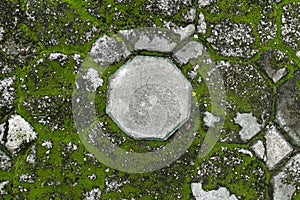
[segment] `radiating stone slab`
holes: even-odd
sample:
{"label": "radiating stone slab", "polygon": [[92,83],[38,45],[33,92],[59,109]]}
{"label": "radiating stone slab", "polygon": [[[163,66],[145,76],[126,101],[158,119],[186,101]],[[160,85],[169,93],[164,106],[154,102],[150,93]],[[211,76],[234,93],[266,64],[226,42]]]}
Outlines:
{"label": "radiating stone slab", "polygon": [[175,53],[173,57],[181,64],[185,64],[189,62],[191,58],[192,59],[195,59],[202,55],[203,50],[203,46],[201,43],[193,41],[190,42],[185,45],[185,46]]}

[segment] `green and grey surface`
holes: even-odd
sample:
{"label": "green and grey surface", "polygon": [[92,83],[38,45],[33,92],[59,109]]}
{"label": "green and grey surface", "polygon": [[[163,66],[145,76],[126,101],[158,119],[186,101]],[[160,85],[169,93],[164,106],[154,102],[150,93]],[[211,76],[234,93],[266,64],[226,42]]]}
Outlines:
{"label": "green and grey surface", "polygon": [[[0,5],[0,138],[0,194],[3,199],[198,199],[204,198],[209,199],[299,199],[300,194],[299,189],[299,149],[300,47],[300,4],[297,0],[241,1],[188,0],[96,1],[46,0],[42,1],[28,0],[1,0]],[[76,75],[97,40],[107,45],[106,61],[114,63],[101,72],[101,77],[93,70],[86,73],[86,78],[90,80],[90,85],[86,87],[97,92],[95,107],[103,131],[115,145],[132,152],[148,152],[163,148],[169,141],[158,141],[136,140],[124,134],[105,112],[108,78],[130,59],[137,55],[157,57],[167,57],[173,61],[190,82],[194,90],[200,110],[200,127],[195,132],[195,138],[189,149],[176,161],[168,166],[153,172],[130,174],[107,167],[96,159],[83,145],[75,128],[72,116],[72,96]],[[189,48],[177,56],[171,56],[172,43],[164,49],[152,49],[148,51],[139,49],[139,45],[147,45],[141,41],[132,47],[133,52],[131,56],[120,46],[115,47],[124,54],[114,54],[109,50],[117,43],[111,39],[118,31],[153,26],[172,29],[180,35],[179,39],[189,38],[204,45],[193,46],[196,52],[201,52],[205,47],[210,54],[211,60],[221,72],[225,84],[227,113],[218,143],[206,157],[198,158],[199,150],[209,128],[222,119],[212,114],[212,108],[206,78],[196,73],[199,66],[185,62]],[[131,33],[124,31],[130,41]]]}

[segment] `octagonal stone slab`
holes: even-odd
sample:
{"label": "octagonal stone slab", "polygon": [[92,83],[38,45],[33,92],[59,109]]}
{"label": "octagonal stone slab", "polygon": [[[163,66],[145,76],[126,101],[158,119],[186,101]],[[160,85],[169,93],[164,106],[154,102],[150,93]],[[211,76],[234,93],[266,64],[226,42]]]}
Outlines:
{"label": "octagonal stone slab", "polygon": [[143,56],[137,56],[130,60],[126,63],[109,78],[106,112],[121,129],[128,135],[136,139],[146,139],[165,140],[181,126],[189,117],[190,113],[192,86],[182,73],[170,59],[166,58]]}

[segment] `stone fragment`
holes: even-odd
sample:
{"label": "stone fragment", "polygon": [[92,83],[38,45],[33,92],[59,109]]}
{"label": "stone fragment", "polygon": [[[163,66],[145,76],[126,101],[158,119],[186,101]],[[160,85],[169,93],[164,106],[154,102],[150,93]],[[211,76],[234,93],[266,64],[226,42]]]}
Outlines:
{"label": "stone fragment", "polygon": [[199,16],[198,23],[197,27],[198,33],[205,34],[206,32],[206,30],[207,26],[205,21],[205,17],[203,13],[200,13]]}
{"label": "stone fragment", "polygon": [[263,142],[260,140],[256,141],[251,147],[252,149],[255,153],[258,158],[263,160],[266,161],[265,148]]}
{"label": "stone fragment", "polygon": [[273,177],[271,181],[273,185],[274,190],[273,195],[273,199],[276,200],[292,200],[292,197],[296,190],[296,186],[300,181],[300,154],[297,154],[289,160],[285,166],[274,176]]}
{"label": "stone fragment", "polygon": [[82,78],[87,80],[91,83],[90,84],[87,88],[86,86],[87,91],[96,91],[98,87],[102,86],[103,84],[103,80],[100,76],[97,70],[93,68],[89,68],[86,73],[86,74],[82,76]]}
{"label": "stone fragment", "polygon": [[285,53],[277,49],[270,49],[270,50],[263,52],[260,58],[256,63],[259,67],[265,71],[267,75],[271,78],[274,83],[276,83],[286,75],[288,74],[288,72],[287,65],[290,64],[294,64],[293,63],[288,57]]}
{"label": "stone fragment", "polygon": [[191,41],[188,43],[182,48],[173,55],[173,56],[177,62],[181,63],[179,64],[184,64],[188,63],[191,59],[195,59],[202,55],[203,49],[204,48],[202,44],[198,42],[194,41]]}
{"label": "stone fragment", "polygon": [[15,154],[20,148],[22,144],[28,143],[32,141],[37,138],[37,134],[33,129],[33,128],[25,119],[18,115],[13,115],[9,120],[8,130],[7,141],[5,145],[9,151],[13,154]]}
{"label": "stone fragment", "polygon": [[220,121],[220,117],[217,117],[215,116],[211,113],[207,111],[204,113],[205,115],[204,119],[203,119],[206,126],[211,127],[215,127],[215,124],[219,122]]}
{"label": "stone fragment", "polygon": [[180,36],[180,40],[183,40],[189,37],[194,34],[195,30],[195,26],[192,24],[188,25],[185,27],[177,26],[175,23],[171,22],[166,22],[165,25],[168,29],[172,30],[175,34],[179,34]]}
{"label": "stone fragment", "polygon": [[98,39],[93,45],[91,49],[89,54],[93,57],[95,62],[103,66],[109,65],[119,61],[122,59],[126,58],[131,54],[124,42],[118,42],[115,37],[110,37],[106,35],[104,35],[104,36]]}
{"label": "stone fragment", "polygon": [[267,131],[264,136],[266,140],[266,153],[267,159],[266,164],[269,169],[272,169],[281,161],[293,151],[293,149],[290,144],[286,141],[276,128],[276,127],[272,125],[267,127]]}
{"label": "stone fragment", "polygon": [[249,140],[253,137],[258,133],[259,133],[261,129],[261,125],[259,124],[258,123],[256,117],[253,116],[252,113],[237,113],[237,115],[234,119],[235,123],[239,124],[242,128],[242,129],[239,133],[240,136],[242,140],[243,141],[245,142]]}
{"label": "stone fragment", "polygon": [[192,183],[191,186],[192,191],[193,195],[196,199],[197,200],[212,200],[210,199],[217,200],[237,200],[236,196],[233,193],[231,196],[227,188],[223,187],[218,188],[217,190],[207,191],[203,190],[202,188],[202,184],[200,183]]}
{"label": "stone fragment", "polygon": [[139,36],[137,41],[134,45],[134,49],[138,51],[139,50],[157,51],[160,52],[172,52],[173,49],[177,46],[177,42],[174,37],[177,34],[173,34],[173,31],[167,31],[165,32],[158,29],[153,29],[149,28],[149,30],[144,30],[139,33]]}
{"label": "stone fragment", "polygon": [[289,79],[288,81],[281,85],[279,89],[277,94],[276,113],[276,119],[281,127],[286,131],[293,141],[294,145],[300,146],[300,125],[299,121],[300,115],[300,89],[298,84],[300,81],[300,71],[296,71],[295,74],[294,78]]}

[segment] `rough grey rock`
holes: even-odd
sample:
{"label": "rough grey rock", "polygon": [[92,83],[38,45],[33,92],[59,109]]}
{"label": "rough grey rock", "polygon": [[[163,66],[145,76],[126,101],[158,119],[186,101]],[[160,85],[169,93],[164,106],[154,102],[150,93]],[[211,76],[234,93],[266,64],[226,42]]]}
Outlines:
{"label": "rough grey rock", "polygon": [[103,84],[103,80],[100,76],[97,70],[93,68],[89,68],[86,73],[82,78],[88,80],[90,83],[89,87],[86,87],[86,88],[89,92],[90,90],[92,91],[96,91],[98,87],[102,86]]}
{"label": "rough grey rock", "polygon": [[199,16],[198,23],[197,27],[198,33],[205,34],[206,32],[206,30],[207,26],[205,21],[205,17],[203,13],[200,13]]}
{"label": "rough grey rock", "polygon": [[251,147],[252,149],[255,153],[257,157],[265,161],[266,161],[265,147],[264,146],[263,142],[260,140],[256,141]]}
{"label": "rough grey rock", "polygon": [[277,49],[270,49],[270,50],[263,52],[260,58],[256,63],[259,67],[263,69],[266,73],[272,80],[275,84],[276,83],[288,73],[287,65],[289,64],[293,64],[293,63],[288,57],[285,53]]}
{"label": "rough grey rock", "polygon": [[192,87],[185,77],[172,61],[166,58],[160,58],[144,56],[137,56],[126,63],[115,73],[110,77],[109,82],[107,109],[106,111],[124,132],[135,138],[142,139],[154,139],[165,140],[189,118],[191,103],[191,99]]}
{"label": "rough grey rock", "polygon": [[191,186],[192,191],[193,195],[196,199],[197,200],[212,200],[210,199],[217,200],[237,200],[236,196],[234,194],[230,195],[229,191],[224,187],[220,187],[219,189],[210,191],[204,191],[202,188],[202,184],[200,183],[192,183]]}
{"label": "rough grey rock", "polygon": [[242,128],[242,129],[239,133],[242,140],[245,142],[249,140],[257,134],[261,129],[261,125],[257,123],[257,119],[251,114],[253,113],[237,113],[237,115],[234,119],[235,123],[239,124]]}
{"label": "rough grey rock", "polygon": [[134,45],[134,49],[137,50],[146,50],[150,51],[167,52],[172,52],[172,51],[177,45],[180,39],[180,35],[178,38],[178,41],[176,41],[176,34],[172,31],[161,31],[163,30],[149,28],[149,29],[142,30],[139,34],[137,42]]}
{"label": "rough grey rock", "polygon": [[299,121],[300,115],[300,99],[299,97],[300,89],[297,85],[297,81],[300,81],[300,71],[296,71],[295,74],[294,78],[289,79],[286,83],[282,84],[279,89],[276,107],[277,112],[276,113],[276,117],[279,124],[284,130],[288,132],[289,135],[293,140],[296,145],[300,146],[300,125]]}
{"label": "rough grey rock", "polygon": [[195,30],[195,26],[192,24],[188,25],[185,27],[177,26],[175,23],[171,22],[165,22],[165,26],[170,30],[172,30],[175,34],[179,34],[180,36],[180,40],[183,40],[189,37],[193,34],[194,34]]}
{"label": "rough grey rock", "polygon": [[104,36],[98,39],[93,45],[91,49],[89,54],[94,58],[94,60],[97,64],[104,65],[109,65],[119,61],[122,59],[127,58],[130,54],[130,52],[124,42],[118,42],[115,37],[110,37],[106,35],[104,35]]}
{"label": "rough grey rock", "polygon": [[217,117],[210,113],[210,112],[207,111],[204,113],[205,115],[204,119],[203,119],[206,126],[211,127],[215,127],[215,124],[220,121],[220,117]]}
{"label": "rough grey rock", "polygon": [[290,144],[286,141],[276,128],[276,127],[272,125],[267,127],[267,131],[264,136],[266,140],[266,153],[267,159],[266,164],[269,169],[272,169],[281,161],[293,151],[293,149]]}
{"label": "rough grey rock", "polygon": [[285,166],[281,169],[279,173],[274,176],[273,177],[271,181],[273,185],[274,188],[273,197],[274,200],[291,200],[293,195],[296,190],[296,184],[299,183],[300,179],[300,154],[297,154],[289,160]]}
{"label": "rough grey rock", "polygon": [[192,59],[195,59],[202,55],[203,50],[203,46],[201,43],[193,41],[190,41],[182,48],[176,52],[173,56],[176,60],[177,61],[181,64],[185,64],[189,62],[191,58]]}
{"label": "rough grey rock", "polygon": [[10,152],[14,154],[18,151],[22,144],[28,143],[32,141],[37,138],[37,134],[33,129],[33,128],[25,119],[18,115],[14,115],[7,121],[9,122],[8,129],[7,141],[5,145]]}

